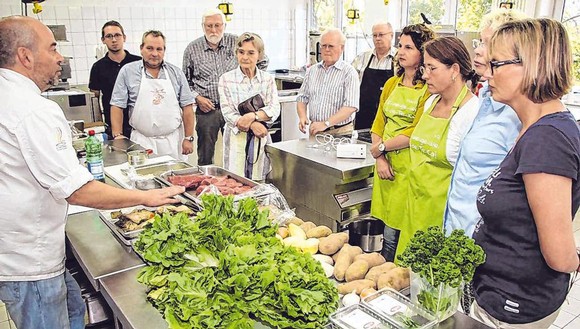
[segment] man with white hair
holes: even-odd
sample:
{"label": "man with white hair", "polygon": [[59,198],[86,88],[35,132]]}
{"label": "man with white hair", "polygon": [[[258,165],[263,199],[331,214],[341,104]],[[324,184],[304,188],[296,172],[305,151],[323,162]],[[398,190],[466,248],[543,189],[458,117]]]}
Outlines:
{"label": "man with white hair", "polygon": [[340,59],[344,49],[346,38],[340,30],[335,28],[325,31],[321,36],[320,43],[322,62],[316,64],[309,68],[306,74],[297,99],[297,108],[299,119],[299,129],[305,134],[306,126],[310,125],[309,131],[311,136],[324,132],[333,135],[342,135],[351,133],[354,127],[353,120],[359,105],[359,79],[356,71],[351,65]]}
{"label": "man with white hair", "polygon": [[393,29],[390,23],[386,22],[380,22],[372,25],[372,33],[374,48],[358,55],[354,60],[352,64],[359,74],[360,81],[360,104],[355,123],[355,129],[370,129],[374,120],[383,86],[387,80],[394,75],[393,61],[394,53],[391,46],[393,37]]}
{"label": "man with white hair", "polygon": [[[232,70],[238,66],[234,51],[237,36],[229,33],[224,33],[226,25],[224,13],[217,9],[211,9],[202,14],[202,27],[204,32],[203,36],[191,42],[184,51],[182,67],[195,98],[197,106],[196,115],[197,124],[196,129],[198,139],[197,143],[198,165],[206,165],[214,163],[214,152],[219,130],[223,128],[225,123],[219,103],[218,84],[219,77],[224,73]],[[268,64],[268,59],[265,55],[257,64],[258,69],[265,69]]]}

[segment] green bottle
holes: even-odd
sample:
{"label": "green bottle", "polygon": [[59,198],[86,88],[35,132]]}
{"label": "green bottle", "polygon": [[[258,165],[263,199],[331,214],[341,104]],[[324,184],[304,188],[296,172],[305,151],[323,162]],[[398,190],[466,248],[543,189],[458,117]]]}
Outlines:
{"label": "green bottle", "polygon": [[87,167],[96,180],[104,182],[104,169],[103,158],[102,143],[96,138],[94,130],[89,130],[89,137],[85,140],[86,159]]}

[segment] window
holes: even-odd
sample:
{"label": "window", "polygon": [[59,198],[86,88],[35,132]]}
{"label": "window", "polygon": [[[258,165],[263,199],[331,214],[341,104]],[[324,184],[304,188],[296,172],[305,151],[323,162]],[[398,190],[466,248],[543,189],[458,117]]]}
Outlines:
{"label": "window", "polygon": [[571,43],[573,60],[573,73],[575,78],[575,82],[576,86],[580,86],[580,0],[566,0],[564,6],[562,21],[563,25],[566,27],[569,37]]}
{"label": "window", "polygon": [[312,25],[311,30],[321,31],[331,27],[335,26],[334,20],[336,8],[335,7],[335,0],[313,0],[312,13]]}
{"label": "window", "polygon": [[458,6],[457,19],[456,30],[461,31],[479,31],[480,23],[483,16],[482,13],[486,13],[491,12],[492,0],[458,0]]}

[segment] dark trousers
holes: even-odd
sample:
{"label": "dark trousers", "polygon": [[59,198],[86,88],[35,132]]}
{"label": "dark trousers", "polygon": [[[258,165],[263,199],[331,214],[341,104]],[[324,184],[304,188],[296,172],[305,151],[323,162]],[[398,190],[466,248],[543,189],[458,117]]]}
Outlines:
{"label": "dark trousers", "polygon": [[196,112],[196,121],[197,143],[198,165],[206,165],[213,164],[214,162],[215,145],[218,137],[218,131],[223,130],[225,123],[221,110],[218,109],[205,113],[198,109]]}
{"label": "dark trousers", "polygon": [[396,249],[397,249],[400,232],[399,230],[392,228],[387,225],[385,225],[384,233],[383,248],[381,252],[385,259],[390,262],[394,262],[395,260]]}

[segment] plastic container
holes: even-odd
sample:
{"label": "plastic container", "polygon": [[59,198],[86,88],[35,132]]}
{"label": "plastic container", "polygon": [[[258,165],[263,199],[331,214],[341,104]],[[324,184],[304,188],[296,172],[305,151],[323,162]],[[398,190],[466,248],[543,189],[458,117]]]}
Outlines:
{"label": "plastic container", "polygon": [[95,136],[94,130],[89,130],[89,137],[85,140],[86,160],[87,167],[95,179],[100,181],[104,181],[104,170],[103,157],[102,144]]}
{"label": "plastic container", "polygon": [[331,323],[337,328],[348,329],[366,329],[370,328],[375,329],[397,329],[387,321],[376,314],[373,311],[366,308],[360,304],[356,304],[351,306],[340,309],[330,316]]}
{"label": "plastic container", "polygon": [[390,288],[385,288],[367,297],[362,300],[362,305],[366,308],[368,308],[378,315],[386,320],[396,328],[403,328],[426,329],[435,327],[437,320],[434,314],[420,306],[412,303],[408,298],[396,291]]}

